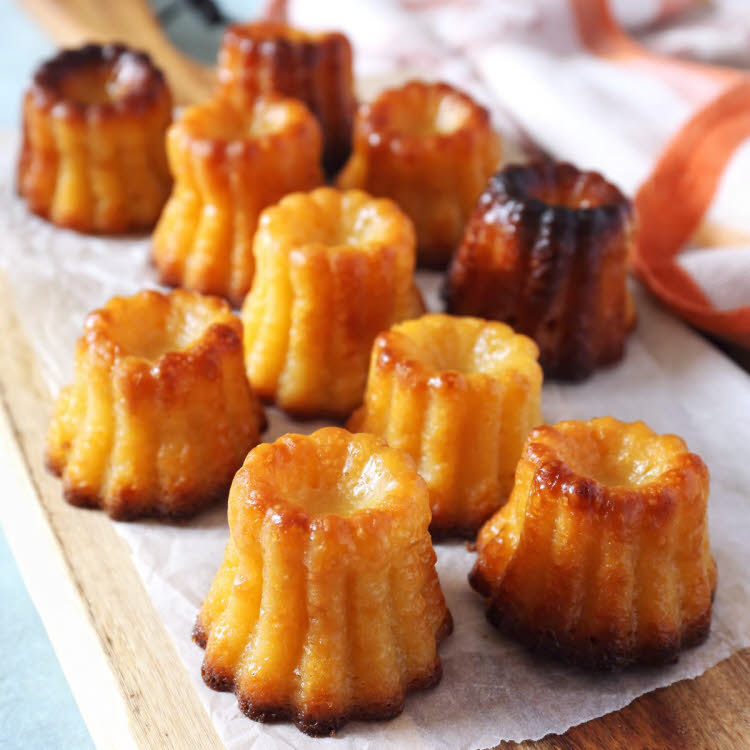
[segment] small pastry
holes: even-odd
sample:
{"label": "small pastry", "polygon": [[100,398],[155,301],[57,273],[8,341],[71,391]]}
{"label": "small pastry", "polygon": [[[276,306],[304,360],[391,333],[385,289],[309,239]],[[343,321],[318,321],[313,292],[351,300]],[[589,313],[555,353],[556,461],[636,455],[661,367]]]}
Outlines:
{"label": "small pastry", "polygon": [[219,498],[225,498],[233,476],[251,447],[257,444],[264,425],[264,415],[244,376],[240,322],[222,300],[179,290],[168,295],[145,290],[132,297],[114,297],[104,307],[89,314],[77,345],[74,382],[60,393],[47,436],[47,464],[63,481],[65,498],[73,505],[103,508],[115,519],[128,520],[149,515],[174,519],[190,516]]}
{"label": "small pastry", "polygon": [[250,108],[241,111],[226,102],[217,100],[190,107],[169,130],[167,142],[170,165],[175,177],[175,186],[153,236],[153,260],[162,282],[225,297],[238,308],[251,285],[254,271],[252,243],[261,211],[291,191],[311,189],[321,183],[320,157],[321,137],[317,121],[301,102],[272,96],[257,99]]}
{"label": "small pastry", "polygon": [[530,647],[584,666],[611,669],[634,663],[664,663],[676,660],[679,651],[705,640],[709,630],[717,570],[709,549],[706,506],[709,488],[708,472],[702,460],[688,450],[683,440],[675,435],[657,435],[641,422],[627,424],[606,416],[586,422],[570,421],[533,429],[525,447],[510,500],[481,530],[477,541],[478,557],[470,578],[471,585],[487,600],[489,621]]}
{"label": "small pastry", "polygon": [[233,483],[229,499],[230,538],[223,562],[204,601],[194,631],[194,640],[206,650],[202,671],[205,682],[216,690],[234,690],[243,713],[258,721],[291,720],[306,734],[328,736],[349,719],[389,719],[402,712],[406,693],[436,684],[442,675],[437,645],[453,628],[435,569],[436,558],[428,531],[430,514],[427,489],[408,458],[371,435],[355,435],[331,426],[309,435],[286,435],[251,451]]}
{"label": "small pastry", "polygon": [[23,141],[17,172],[17,188],[31,211],[58,225],[83,232],[112,234],[148,230],[154,225],[168,195],[171,183],[164,146],[164,135],[172,117],[172,100],[163,75],[145,54],[131,50],[120,44],[92,45],[63,51],[38,69],[23,100]]}
{"label": "small pastry", "polygon": [[350,43],[343,34],[334,32],[308,33],[276,22],[258,22],[246,24],[231,24],[224,33],[218,59],[219,93],[241,107],[247,106],[256,96],[273,92],[302,100],[319,120],[324,136],[323,162],[327,173],[332,176],[340,169],[350,153],[352,124],[356,103],[352,70],[352,52]]}
{"label": "small pastry", "polygon": [[501,149],[499,136],[492,129],[488,112],[467,95],[447,84],[413,81],[401,87],[384,91],[373,103],[361,106],[355,119],[353,155],[338,179],[339,188],[363,188],[374,195],[392,198],[412,219],[416,227],[419,265],[445,268],[461,239],[465,223],[488,179],[499,164]]}
{"label": "small pastry", "polygon": [[540,405],[542,376],[536,344],[527,337],[515,334],[507,325],[474,318],[432,314],[399,324],[378,336],[373,347],[364,405],[352,415],[347,428],[375,434],[413,458],[431,493],[432,535],[474,537],[481,524],[508,499],[521,449],[531,428],[541,423]]}
{"label": "small pastry", "polygon": [[263,213],[253,245],[257,268],[255,283],[242,308],[247,376],[259,396],[274,400],[284,411],[303,416],[345,416],[362,401],[371,347],[376,335],[396,322],[420,315],[425,310],[413,277],[415,251],[413,225],[392,201],[373,198],[361,191],[340,191],[330,188],[321,188],[306,194],[289,195]]}
{"label": "small pastry", "polygon": [[479,200],[451,266],[446,287],[447,308],[451,313],[500,320],[537,341],[545,377],[576,380],[589,376],[595,368],[619,361],[624,353],[625,341],[635,322],[635,309],[626,287],[627,260],[634,241],[634,208],[621,192],[596,172],[581,172],[569,164],[544,162],[507,168],[494,175]]}

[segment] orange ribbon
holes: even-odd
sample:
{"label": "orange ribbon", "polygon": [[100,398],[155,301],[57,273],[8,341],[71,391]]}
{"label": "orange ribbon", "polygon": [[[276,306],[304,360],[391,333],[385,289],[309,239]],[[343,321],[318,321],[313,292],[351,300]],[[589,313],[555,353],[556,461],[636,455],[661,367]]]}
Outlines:
{"label": "orange ribbon", "polygon": [[570,0],[583,44],[593,53],[617,63],[648,70],[679,89],[701,105],[697,112],[671,139],[648,178],[640,188],[635,199],[640,224],[639,237],[633,260],[634,270],[651,292],[673,311],[695,326],[746,347],[750,347],[750,306],[729,310],[717,310],[695,281],[675,260],[698,227],[710,204],[729,159],[742,142],[750,137],[750,77],[734,70],[665,58],[645,50],[628,36],[616,23],[606,0]]}

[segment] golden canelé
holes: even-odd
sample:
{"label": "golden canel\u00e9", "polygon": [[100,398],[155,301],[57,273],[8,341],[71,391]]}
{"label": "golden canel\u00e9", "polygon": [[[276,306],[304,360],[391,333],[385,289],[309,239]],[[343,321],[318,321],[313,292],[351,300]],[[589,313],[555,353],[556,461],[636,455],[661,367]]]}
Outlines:
{"label": "golden canel\u00e9", "polygon": [[248,450],[257,444],[264,421],[263,413],[246,380],[243,366],[240,321],[223,301],[178,289],[168,295],[146,290],[130,298],[117,297],[87,316],[82,336],[77,343],[74,382],[60,393],[47,436],[47,464],[53,472],[63,478],[65,498],[74,505],[103,508],[115,519],[131,519],[143,516],[184,517],[194,513],[220,497],[224,497]]}
{"label": "golden canel\u00e9", "polygon": [[345,35],[334,32],[309,33],[278,22],[264,21],[246,24],[230,24],[224,33],[218,59],[217,73],[220,95],[243,107],[259,95],[273,92],[302,100],[318,118],[324,135],[323,161],[328,175],[336,174],[350,154],[352,125],[356,104],[352,67],[352,48]]}
{"label": "golden canel\u00e9", "polygon": [[469,581],[488,601],[488,619],[532,648],[594,668],[618,668],[633,663],[661,663],[675,660],[680,650],[701,642],[708,635],[717,570],[709,549],[706,505],[709,488],[708,472],[702,460],[688,450],[683,440],[675,435],[657,435],[641,422],[625,424],[607,416],[587,422],[571,421],[533,429],[519,463],[511,499],[480,531],[477,544],[479,553]]}
{"label": "golden canel\u00e9", "polygon": [[290,413],[309,416],[345,416],[360,403],[364,392],[371,346],[377,334],[397,322],[420,315],[425,308],[414,282],[414,234],[411,222],[390,199],[374,199],[362,191],[341,191],[322,187],[310,193],[289,195],[262,214],[254,244],[256,278],[242,309],[247,375],[255,390]]}
{"label": "golden canel\u00e9", "polygon": [[321,133],[317,121],[300,101],[272,96],[256,99],[249,108],[240,111],[225,101],[215,100],[188,108],[168,132],[167,144],[170,165],[175,178],[174,188],[153,236],[153,259],[163,283],[223,296],[239,307],[251,284],[254,271],[252,243],[261,211],[291,191],[311,189],[323,181],[320,166]]}
{"label": "golden canel\u00e9", "polygon": [[627,260],[635,238],[635,214],[631,201],[598,173],[581,171],[566,163],[543,162],[508,167],[493,176],[478,202],[450,268],[446,291],[449,312],[505,321],[517,331],[533,338],[540,348],[540,358],[546,377],[574,380],[585,378],[600,366],[614,363],[623,357],[627,335],[635,324],[635,310],[626,286]]}
{"label": "golden canel\u00e9", "polygon": [[483,522],[508,499],[521,449],[530,430],[541,422],[540,404],[542,376],[536,344],[527,337],[515,334],[508,325],[473,318],[433,314],[399,324],[378,336],[373,347],[364,405],[349,420],[348,429],[372,433],[385,439],[392,446],[411,455],[430,490],[432,513],[431,532],[437,536],[455,535],[473,537]]}
{"label": "golden canel\u00e9", "polygon": [[202,672],[205,682],[214,689],[234,691],[244,714],[257,720],[292,720],[304,733],[328,736],[349,719],[388,719],[402,712],[406,692],[436,684],[442,673],[436,646],[453,628],[435,569],[435,556],[428,531],[430,515],[427,490],[409,458],[371,435],[355,435],[331,426],[307,436],[290,434],[252,450],[232,484],[229,500],[230,539],[223,562],[204,601],[194,631],[194,640],[206,649]]}
{"label": "golden canel\u00e9", "polygon": [[352,157],[339,177],[338,184],[344,188],[362,188],[374,195],[393,198],[413,220],[416,227],[419,265],[445,267],[460,241],[465,223],[488,179],[498,165],[501,153],[500,139],[491,126],[489,113],[467,95],[447,84],[412,81],[399,88],[384,91],[373,103],[361,106],[355,119]]}
{"label": "golden canel\u00e9", "polygon": [[163,76],[146,55],[117,44],[90,45],[61,52],[38,69],[23,101],[23,141],[17,172],[17,190],[32,211],[58,225],[89,233],[119,233],[149,229],[154,225],[169,193],[171,183],[164,145],[164,136],[172,116],[172,99]]}

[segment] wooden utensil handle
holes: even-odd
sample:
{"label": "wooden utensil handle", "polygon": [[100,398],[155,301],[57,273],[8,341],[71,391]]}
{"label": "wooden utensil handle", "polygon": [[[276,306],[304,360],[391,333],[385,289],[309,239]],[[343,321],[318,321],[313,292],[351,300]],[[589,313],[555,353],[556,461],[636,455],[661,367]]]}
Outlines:
{"label": "wooden utensil handle", "polygon": [[99,0],[19,0],[20,3],[61,46],[75,46],[87,42],[101,42],[118,41],[148,53],[166,75],[177,103],[182,104],[192,103],[209,97],[213,88],[214,75],[212,68],[201,64],[182,53],[169,41],[146,0],[122,0],[118,2],[103,2]]}

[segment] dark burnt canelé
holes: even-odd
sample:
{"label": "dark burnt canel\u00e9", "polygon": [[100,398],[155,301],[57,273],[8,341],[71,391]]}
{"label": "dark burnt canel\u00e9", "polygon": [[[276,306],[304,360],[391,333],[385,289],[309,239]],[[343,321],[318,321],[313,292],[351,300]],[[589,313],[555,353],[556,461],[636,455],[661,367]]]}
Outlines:
{"label": "dark burnt canel\u00e9", "polygon": [[618,361],[624,354],[625,340],[635,321],[634,307],[626,287],[627,259],[634,239],[636,222],[633,205],[617,188],[595,172],[584,172],[567,163],[542,162],[507,167],[492,177],[477,204],[451,266],[445,292],[449,312],[500,320],[537,341],[545,376],[576,381],[589,376],[595,368]]}

